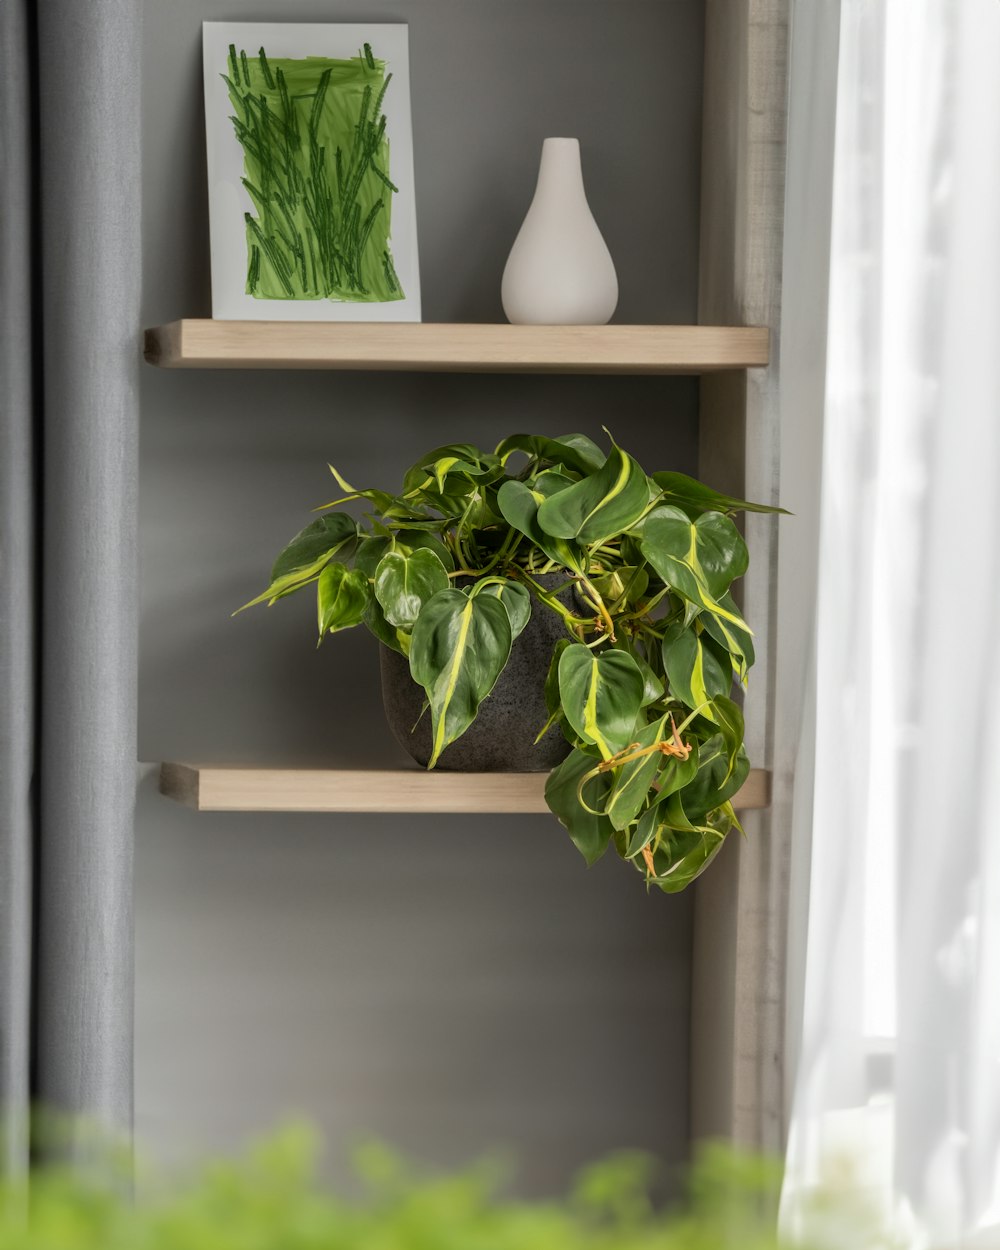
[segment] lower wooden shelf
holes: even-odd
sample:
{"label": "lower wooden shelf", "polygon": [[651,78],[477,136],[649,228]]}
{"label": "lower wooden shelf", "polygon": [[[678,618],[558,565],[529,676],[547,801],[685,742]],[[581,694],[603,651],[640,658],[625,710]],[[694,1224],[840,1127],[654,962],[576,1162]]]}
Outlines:
{"label": "lower wooden shelf", "polygon": [[[431,813],[531,813],[548,811],[544,798],[545,773],[483,773],[429,772],[419,769],[352,769],[346,770],[225,767],[165,762],[160,768],[160,792],[173,800],[200,811]],[[733,802],[740,811],[767,807],[770,796],[770,773],[754,769]]]}

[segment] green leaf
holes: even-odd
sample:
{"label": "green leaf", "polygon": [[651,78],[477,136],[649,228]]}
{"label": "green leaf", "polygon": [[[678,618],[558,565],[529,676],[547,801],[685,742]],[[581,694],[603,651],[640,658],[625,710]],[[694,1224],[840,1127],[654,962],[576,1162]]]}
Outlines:
{"label": "green leaf", "polygon": [[[495,475],[502,471],[499,458],[488,454],[471,444],[453,444],[435,448],[423,456],[405,473],[403,487],[404,493],[436,487],[441,494],[456,491],[464,495],[474,488],[474,483],[468,480]],[[465,483],[452,484],[451,478],[466,479]]]}
{"label": "green leaf", "polygon": [[614,646],[630,655],[638,667],[643,678],[643,689],[642,706],[646,707],[659,700],[664,694],[664,685],[660,678],[643,657],[624,642],[620,640]]}
{"label": "green leaf", "polygon": [[504,518],[511,527],[524,535],[551,560],[568,569],[579,571],[583,568],[583,556],[575,544],[553,538],[542,529],[538,522],[539,508],[545,497],[539,492],[534,492],[521,482],[510,479],[502,485],[497,496],[498,505]]}
{"label": "green leaf", "polygon": [[[578,792],[581,779],[596,766],[593,757],[575,748],[567,758],[550,773],[545,789],[545,797],[548,807],[566,829],[574,843],[589,865],[595,863],[604,853],[613,832],[611,821],[605,816],[595,814],[580,803]],[[603,810],[610,783],[609,776],[597,775],[585,784],[582,794],[588,806],[599,812]]]}
{"label": "green leaf", "polygon": [[716,491],[693,478],[677,472],[661,472],[652,474],[652,479],[662,492],[666,503],[678,506],[693,518],[710,511],[724,512],[745,511],[760,513],[790,515],[785,509],[745,501]]}
{"label": "green leaf", "polygon": [[424,606],[413,629],[410,657],[411,675],[426,691],[431,710],[433,751],[427,768],[433,768],[445,747],[462,735],[475,718],[481,703],[491,692],[508,659],[512,641],[510,618],[506,608],[497,598],[487,595],[470,597],[455,588],[439,592]]}
{"label": "green leaf", "polygon": [[644,692],[643,677],[633,658],[621,650],[608,650],[597,656],[586,645],[575,643],[564,649],[559,662],[559,689],[562,708],[571,726],[583,741],[596,745],[606,760],[632,742]]}
{"label": "green leaf", "polygon": [[673,793],[658,810],[661,814],[656,832],[660,840],[654,855],[654,875],[651,881],[666,893],[676,893],[686,888],[701,874],[717,854],[735,819],[731,806],[727,803],[715,815],[713,820],[697,824],[691,822],[685,812],[680,796]]}
{"label": "green leaf", "polygon": [[737,757],[744,741],[744,719],[741,709],[734,701],[724,696],[717,696],[712,701],[711,707],[703,713],[716,723],[726,746],[728,766],[724,781],[728,779],[734,769]]}
{"label": "green leaf", "polygon": [[631,605],[638,601],[645,592],[649,581],[648,569],[643,566],[623,566],[606,573],[590,573],[590,580],[601,595],[610,610],[621,610],[622,603]]}
{"label": "green leaf", "polygon": [[593,544],[620,533],[636,523],[648,505],[649,495],[646,475],[637,462],[615,445],[602,468],[574,485],[546,499],[538,508],[538,523],[543,531],[553,537]]}
{"label": "green leaf", "polygon": [[377,568],[374,581],[374,592],[389,624],[398,628],[412,629],[425,603],[440,591],[448,589],[449,583],[448,574],[437,555],[432,550],[421,548],[409,553],[390,552],[383,556]]}
{"label": "green leaf", "polygon": [[586,472],[595,472],[603,466],[607,458],[604,452],[595,442],[585,435],[577,433],[557,436],[555,442],[573,450],[586,463]]}
{"label": "green leaf", "polygon": [[336,553],[357,538],[357,523],[344,513],[333,513],[313,521],[296,535],[279,555],[272,568],[270,585],[267,590],[250,601],[239,610],[267,601],[273,601],[316,580],[320,572]]}
{"label": "green leaf", "polygon": [[[630,825],[647,801],[653,780],[664,757],[657,751],[628,762],[614,770],[615,780],[605,811],[615,830],[624,830]],[[635,733],[635,740],[641,748],[648,748],[670,737],[669,716],[665,715]]]}
{"label": "green leaf", "polygon": [[715,651],[707,645],[695,626],[685,626],[680,620],[666,629],[662,642],[662,654],[664,666],[673,696],[681,701],[692,710],[700,708],[717,696],[727,695],[732,686],[732,677],[728,659],[724,669]]}
{"label": "green leaf", "polygon": [[[745,680],[749,668],[753,665],[755,657],[752,636],[747,625],[743,622],[732,594],[728,593],[719,598],[719,604],[729,615],[724,619],[705,613],[700,618],[706,632],[724,650],[728,652],[731,658],[734,677],[740,681]],[[742,624],[736,625],[733,620],[739,620]]]}
{"label": "green leaf", "polygon": [[[537,458],[541,463],[566,466],[582,475],[587,475],[600,468],[604,461],[604,456],[597,447],[582,435],[569,435],[559,440],[537,435],[517,434],[504,439],[496,448],[496,454],[504,465],[514,452],[518,451]],[[568,439],[583,440],[580,444],[564,441]]]}
{"label": "green leaf", "polygon": [[403,527],[395,530],[396,539],[399,549],[403,549],[406,553],[422,549],[433,551],[447,571],[453,571],[455,566],[453,556],[445,544],[437,534],[424,529],[408,528]]}
{"label": "green leaf", "polygon": [[511,625],[512,641],[518,637],[528,623],[532,609],[530,594],[522,584],[507,579],[483,582],[472,589],[472,594],[484,593],[493,595],[501,601],[507,610]]}
{"label": "green leaf", "polygon": [[555,643],[545,683],[544,691],[547,710],[551,714],[556,712],[560,708],[559,677],[558,669],[561,656],[569,646],[574,645],[569,638],[560,638]]}
{"label": "green leaf", "polygon": [[634,859],[648,846],[655,836],[660,825],[661,815],[654,806],[644,812],[629,835],[624,854],[625,859]]}
{"label": "green leaf", "polygon": [[368,579],[358,570],[350,570],[341,563],[332,563],[325,566],[319,576],[317,587],[317,608],[319,633],[321,640],[324,635],[360,624],[364,619],[371,595]]}
{"label": "green leaf", "polygon": [[679,509],[672,506],[659,506],[642,523],[640,545],[644,556],[666,585],[677,592],[691,607],[690,616],[706,612],[716,621],[727,649],[742,661],[744,657],[740,651],[740,634],[750,632],[738,612],[722,603],[730,582],[745,571],[748,557],[745,544],[732,522],[720,513],[706,513],[693,522]]}
{"label": "green leaf", "polygon": [[356,569],[362,572],[368,577],[373,579],[380,561],[387,552],[394,550],[394,541],[391,537],[384,535],[368,535],[361,539],[356,550],[354,563]]}
{"label": "green leaf", "polygon": [[[747,570],[748,554],[745,543],[731,519],[718,512],[707,512],[692,522],[680,508],[660,504],[644,519],[641,529],[640,545],[646,557],[666,583],[677,589],[684,597],[703,606],[714,607],[718,598],[728,590],[732,582]],[[702,592],[707,592],[710,602],[702,603]]]}
{"label": "green leaf", "polygon": [[721,807],[738,792],[746,780],[750,770],[749,760],[741,746],[738,750],[735,761],[730,764],[726,743],[721,734],[715,734],[700,746],[697,774],[682,789],[682,798],[685,811],[692,820],[699,820]]}
{"label": "green leaf", "polygon": [[634,656],[643,678],[644,686],[642,702],[643,707],[649,706],[663,697],[664,693],[664,684],[647,662],[638,656]]}
{"label": "green leaf", "polygon": [[574,747],[577,743],[570,737],[560,703],[558,681],[558,664],[563,651],[572,643],[567,636],[556,640],[553,648],[544,686],[544,694],[548,718],[545,724],[541,727],[534,740],[535,746],[554,725],[561,725],[564,734]]}
{"label": "green leaf", "polygon": [[343,497],[320,506],[317,510],[334,507],[358,498],[364,499],[373,504],[380,514],[385,515],[391,512],[397,502],[393,496],[386,492],[376,489],[357,489],[350,485],[333,465],[329,463],[328,467],[338,484],[347,493]]}
{"label": "green leaf", "polygon": [[312,566],[316,560],[324,555],[331,556],[357,535],[357,523],[344,513],[332,513],[319,518],[301,530],[278,556],[273,566],[271,574],[272,582],[292,575]]}
{"label": "green leaf", "polygon": [[555,470],[546,470],[536,475],[532,480],[531,488],[536,495],[540,494],[543,498],[547,498],[573,485],[575,480]]}
{"label": "green leaf", "polygon": [[691,752],[686,760],[676,757],[665,757],[661,762],[661,767],[654,780],[655,794],[651,801],[651,807],[660,804],[671,794],[684,790],[696,780],[700,767],[701,752],[697,743],[691,743]]}

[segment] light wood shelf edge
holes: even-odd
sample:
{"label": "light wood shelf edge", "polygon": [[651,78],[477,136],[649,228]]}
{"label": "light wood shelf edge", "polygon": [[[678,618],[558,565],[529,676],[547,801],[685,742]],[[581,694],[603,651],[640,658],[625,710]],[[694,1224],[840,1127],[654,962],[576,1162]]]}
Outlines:
{"label": "light wood shelf edge", "polygon": [[[389,813],[525,814],[548,811],[544,799],[545,774],[428,772],[416,769],[350,769],[342,770],[223,767],[165,762],[160,768],[160,794],[199,811]],[[733,801],[739,811],[767,807],[770,795],[770,773],[754,769]]]}
{"label": "light wood shelf edge", "polygon": [[767,366],[769,358],[769,332],[766,327],[653,325],[569,326],[519,326],[494,324],[276,322],[185,319],[145,330],[145,359],[163,368],[288,368],[397,371],[655,374],[696,374]]}

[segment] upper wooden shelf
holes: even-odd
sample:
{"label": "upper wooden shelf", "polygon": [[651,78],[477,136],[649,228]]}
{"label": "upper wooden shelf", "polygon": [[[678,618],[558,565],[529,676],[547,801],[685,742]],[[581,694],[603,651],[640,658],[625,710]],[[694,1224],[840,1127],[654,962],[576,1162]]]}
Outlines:
{"label": "upper wooden shelf", "polygon": [[770,332],[762,327],[650,325],[568,326],[529,326],[497,324],[362,323],[232,321],[183,319],[145,331],[145,358],[150,363],[167,368],[287,368],[401,371],[648,374],[698,374],[768,365]]}
{"label": "upper wooden shelf", "polygon": [[[547,812],[544,791],[546,773],[487,773],[429,772],[417,768],[388,770],[342,770],[221,767],[166,762],[160,767],[160,793],[196,810],[257,812],[508,813]],[[766,808],[770,800],[770,773],[754,769],[733,801],[738,810]]]}

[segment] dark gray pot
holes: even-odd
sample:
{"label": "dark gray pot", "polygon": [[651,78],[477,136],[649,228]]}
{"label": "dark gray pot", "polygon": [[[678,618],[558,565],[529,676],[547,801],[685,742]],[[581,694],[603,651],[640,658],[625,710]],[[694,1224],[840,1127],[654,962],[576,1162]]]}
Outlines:
{"label": "dark gray pot", "polygon": [[[557,726],[549,730],[536,747],[533,741],[548,718],[544,695],[544,685],[556,641],[567,634],[560,616],[532,597],[532,616],[512,647],[510,658],[493,691],[481,705],[476,719],[461,737],[442,752],[436,768],[476,772],[542,772],[551,770],[567,756],[571,748]],[[412,680],[407,659],[384,645],[380,647],[381,682],[386,716],[395,740],[420,764],[425,767],[432,753],[431,720],[429,710],[421,715],[426,692]],[[547,574],[535,579],[549,590],[566,582],[566,574]],[[568,590],[560,597],[569,603],[572,590]]]}

